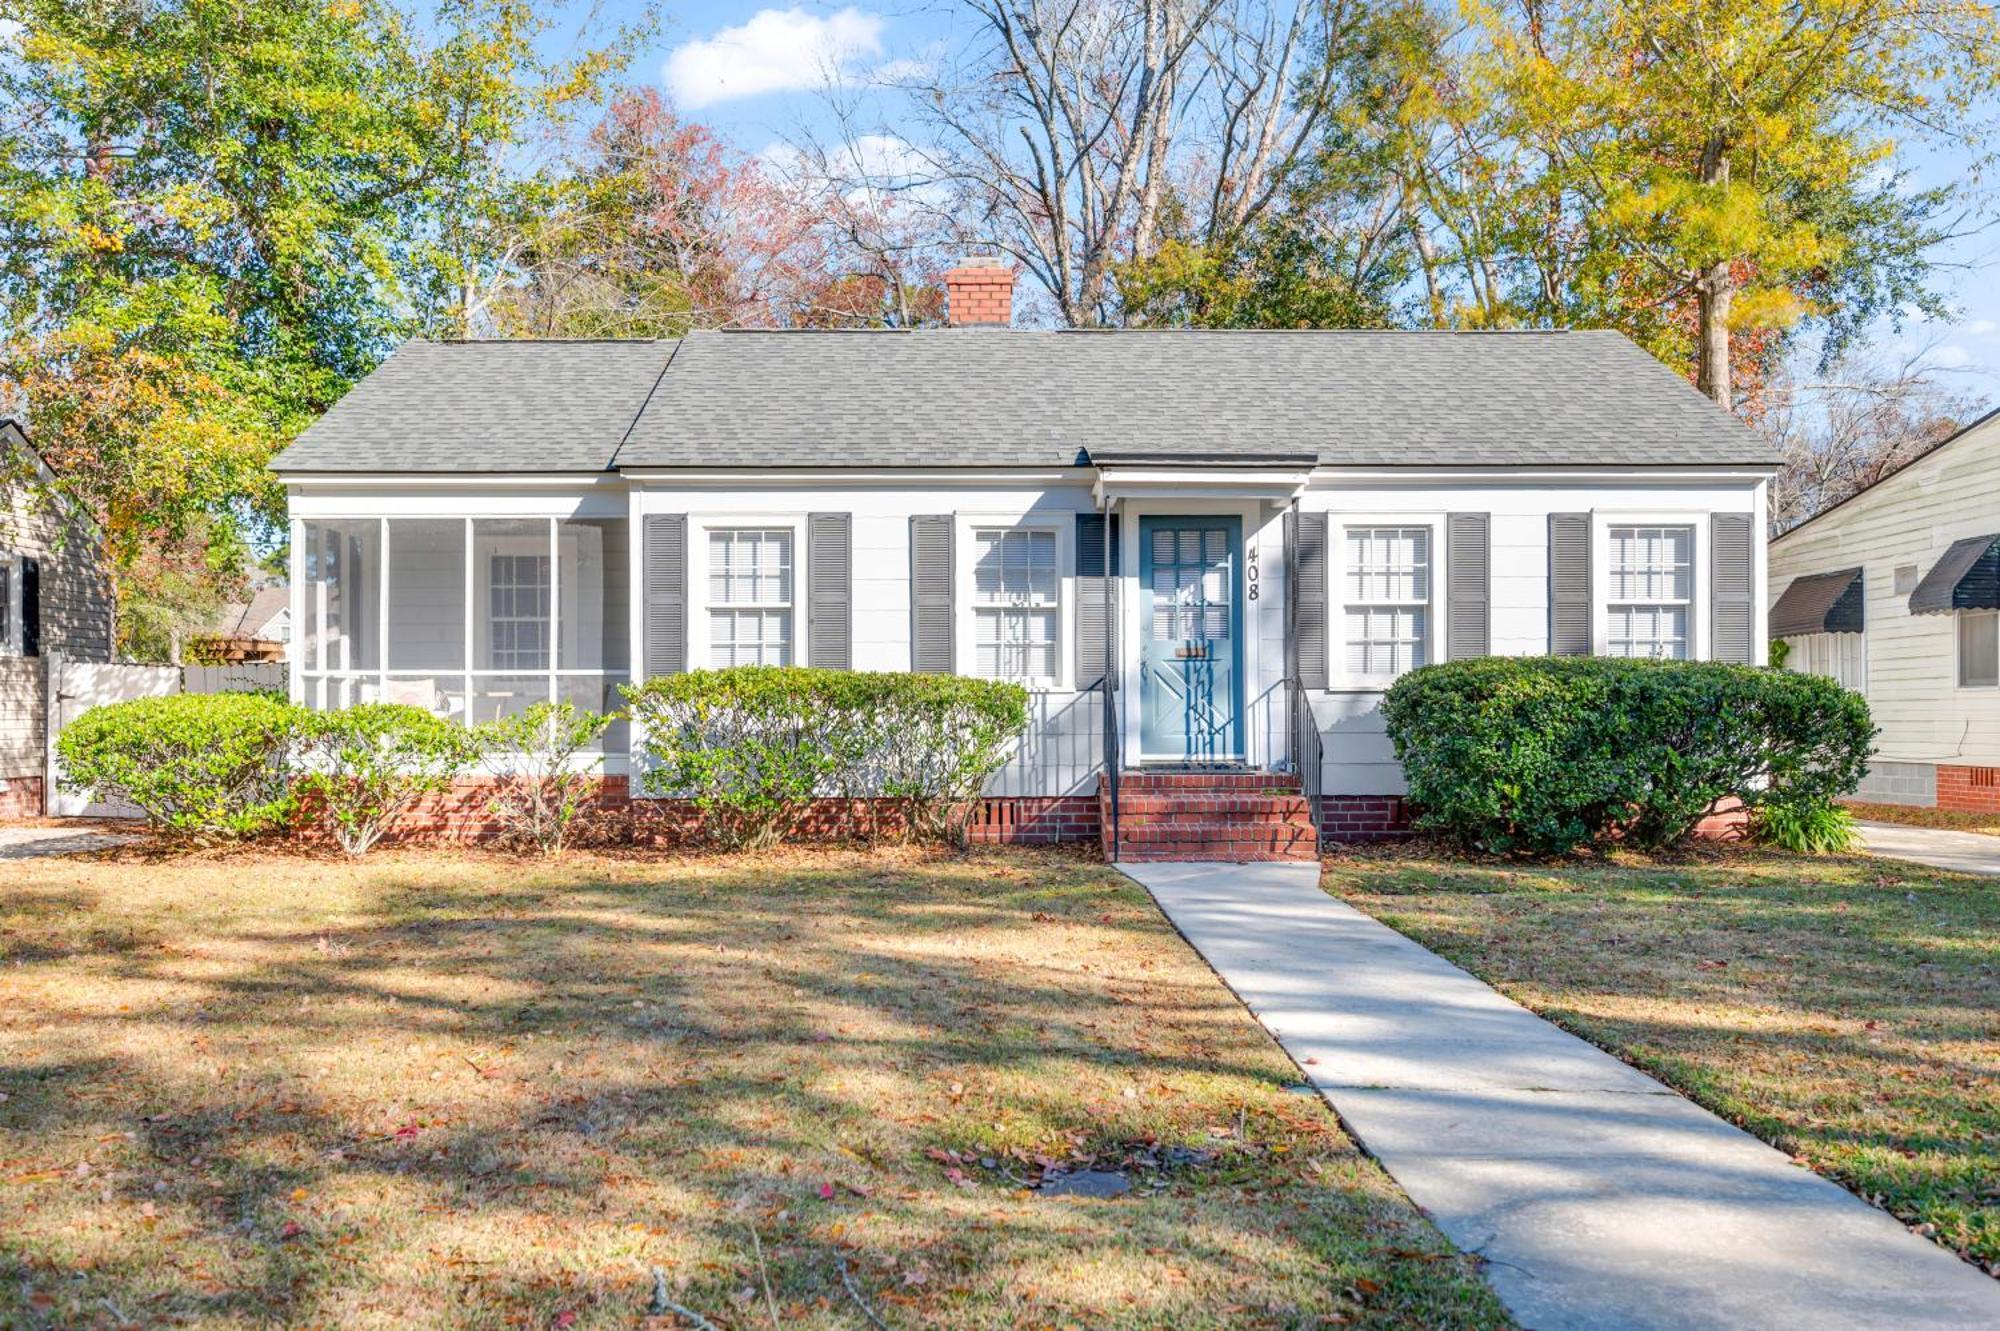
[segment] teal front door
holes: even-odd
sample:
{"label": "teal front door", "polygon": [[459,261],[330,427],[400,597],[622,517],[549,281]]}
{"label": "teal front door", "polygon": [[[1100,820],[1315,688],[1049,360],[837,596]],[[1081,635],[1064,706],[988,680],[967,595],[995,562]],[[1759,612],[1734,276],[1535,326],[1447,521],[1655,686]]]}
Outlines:
{"label": "teal front door", "polygon": [[1233,517],[1140,517],[1141,747],[1144,761],[1203,763],[1241,761],[1244,755],[1239,690],[1241,655],[1239,563],[1240,520]]}

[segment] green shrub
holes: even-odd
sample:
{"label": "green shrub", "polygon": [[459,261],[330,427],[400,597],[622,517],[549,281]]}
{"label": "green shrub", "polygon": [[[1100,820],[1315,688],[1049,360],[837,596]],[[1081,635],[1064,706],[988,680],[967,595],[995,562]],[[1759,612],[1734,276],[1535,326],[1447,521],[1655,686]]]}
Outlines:
{"label": "green shrub", "polygon": [[137,807],[157,830],[176,839],[203,844],[258,836],[286,824],[295,806],[287,766],[308,714],[279,697],[264,692],[143,698],[90,709],[62,730],[56,744],[66,788],[107,801],[125,801]]}
{"label": "green shrub", "polygon": [[708,832],[726,845],[768,845],[796,832],[814,797],[892,800],[910,836],[961,839],[967,811],[1026,725],[1026,691],[1017,685],[947,676],[819,670],[788,667],[745,667],[656,678],[626,692],[648,764],[641,785],[650,794],[689,798],[701,812]]}
{"label": "green shrub", "polygon": [[1615,836],[1648,851],[1676,843],[1703,817],[1732,797],[1749,806],[1828,803],[1859,785],[1874,733],[1863,698],[1820,676],[1716,663],[1495,657],[1423,667],[1404,676],[1389,690],[1382,707],[1420,826],[1490,851],[1562,854]]}
{"label": "green shrub", "polygon": [[1757,809],[1752,828],[1757,839],[1795,853],[1810,854],[1841,854],[1860,849],[1861,836],[1849,809],[1828,802],[1807,800],[1798,802],[1780,801],[1766,803]]}
{"label": "green shrub", "polygon": [[560,854],[587,793],[595,783],[602,756],[596,747],[616,716],[579,709],[567,701],[537,703],[513,716],[481,727],[477,735],[499,782],[500,792],[487,807],[501,824],[505,839],[537,847],[545,854]]}
{"label": "green shrub", "polygon": [[306,727],[300,790],[343,851],[355,857],[368,852],[401,814],[423,797],[442,790],[477,757],[477,744],[464,727],[419,707],[389,703],[371,703],[312,715]]}

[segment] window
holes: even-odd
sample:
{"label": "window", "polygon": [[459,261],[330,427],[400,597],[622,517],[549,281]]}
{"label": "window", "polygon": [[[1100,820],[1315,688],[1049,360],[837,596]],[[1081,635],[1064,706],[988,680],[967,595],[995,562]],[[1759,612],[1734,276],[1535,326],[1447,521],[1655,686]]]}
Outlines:
{"label": "window", "polygon": [[1389,679],[1427,663],[1431,577],[1429,554],[1432,533],[1425,527],[1347,528],[1344,577],[1348,676],[1358,679]]}
{"label": "window", "polygon": [[1960,687],[2000,687],[2000,613],[1991,612],[1960,613],[1957,622],[1958,661],[1958,682]]}
{"label": "window", "polygon": [[1607,648],[1609,656],[1687,660],[1690,654],[1690,610],[1693,592],[1693,528],[1689,526],[1657,527],[1622,526],[1610,528],[1610,591],[1607,609]]}
{"label": "window", "polygon": [[792,532],[787,529],[769,530],[714,530],[709,533],[708,553],[710,665],[719,668],[743,665],[789,665],[792,658]]}
{"label": "window", "polygon": [[493,670],[524,671],[544,670],[550,665],[551,561],[547,554],[496,553],[489,555],[489,648],[487,666]]}
{"label": "window", "polygon": [[20,616],[15,613],[13,603],[16,561],[10,556],[0,554],[0,654],[11,656],[23,654],[20,630]]}
{"label": "window", "polygon": [[1059,581],[1056,534],[1049,529],[980,529],[974,532],[974,673],[983,678],[1012,680],[1029,684],[1054,685],[1059,675],[1058,637]]}

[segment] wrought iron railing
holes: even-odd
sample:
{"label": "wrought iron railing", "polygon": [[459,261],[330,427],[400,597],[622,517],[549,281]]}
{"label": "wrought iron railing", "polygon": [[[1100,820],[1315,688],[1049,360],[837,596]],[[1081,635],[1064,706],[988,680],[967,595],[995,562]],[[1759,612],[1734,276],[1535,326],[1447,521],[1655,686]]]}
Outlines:
{"label": "wrought iron railing", "polygon": [[1296,676],[1286,680],[1289,699],[1291,757],[1299,775],[1302,796],[1306,803],[1315,832],[1316,848],[1323,851],[1326,842],[1322,795],[1324,752],[1324,740],[1311,706],[1309,694]]}

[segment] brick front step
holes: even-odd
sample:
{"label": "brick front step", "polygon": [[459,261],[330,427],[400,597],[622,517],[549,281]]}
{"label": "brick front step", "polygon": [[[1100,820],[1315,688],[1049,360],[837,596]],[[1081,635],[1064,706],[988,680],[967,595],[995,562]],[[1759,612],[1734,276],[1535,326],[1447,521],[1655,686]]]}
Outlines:
{"label": "brick front step", "polygon": [[1128,793],[1172,792],[1275,791],[1298,793],[1301,788],[1297,777],[1280,773],[1250,772],[1127,771],[1119,774],[1121,796]]}
{"label": "brick front step", "polygon": [[1261,772],[1175,772],[1121,773],[1118,826],[1115,846],[1110,839],[1108,791],[1100,794],[1106,853],[1132,861],[1216,860],[1237,862],[1317,860],[1318,842],[1309,806],[1295,777]]}

